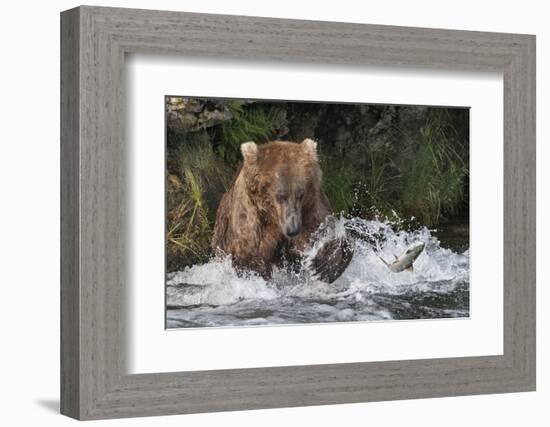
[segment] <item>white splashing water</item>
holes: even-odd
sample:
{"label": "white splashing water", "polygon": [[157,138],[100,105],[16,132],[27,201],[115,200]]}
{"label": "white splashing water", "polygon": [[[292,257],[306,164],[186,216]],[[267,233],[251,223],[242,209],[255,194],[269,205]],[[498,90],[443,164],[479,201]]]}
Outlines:
{"label": "white splashing water", "polygon": [[[395,231],[389,222],[375,220],[369,221],[357,218],[346,219],[340,218],[328,234],[304,254],[306,258],[313,255],[326,239],[345,234],[353,237],[355,248],[353,259],[343,274],[331,285],[312,279],[303,268],[299,273],[276,268],[269,282],[252,272],[238,274],[233,267],[229,258],[217,259],[170,274],[167,284],[167,325],[172,328],[183,327],[225,326],[397,319],[452,317],[469,316],[469,251],[460,254],[441,247],[439,242],[426,227],[412,232]],[[413,272],[392,273],[379,257],[391,262],[414,242],[425,242],[425,249],[415,261]]]}

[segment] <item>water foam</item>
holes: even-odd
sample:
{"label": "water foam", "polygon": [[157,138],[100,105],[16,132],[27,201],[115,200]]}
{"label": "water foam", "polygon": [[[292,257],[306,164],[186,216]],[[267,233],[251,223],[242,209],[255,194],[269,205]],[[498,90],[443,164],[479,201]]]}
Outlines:
{"label": "water foam", "polygon": [[[253,272],[239,273],[233,268],[230,258],[215,258],[205,264],[192,266],[171,274],[167,283],[168,327],[208,326],[339,321],[404,318],[408,316],[429,317],[448,317],[468,315],[469,297],[469,250],[459,254],[443,247],[429,229],[423,228],[413,231],[396,231],[390,222],[355,218],[340,218],[303,256],[313,256],[325,239],[346,235],[353,237],[355,248],[354,257],[342,276],[330,285],[313,279],[304,268],[297,272],[276,268],[269,282]],[[391,273],[380,257],[390,262],[405,251],[410,244],[421,241],[425,244],[425,249],[415,261],[413,272]]]}

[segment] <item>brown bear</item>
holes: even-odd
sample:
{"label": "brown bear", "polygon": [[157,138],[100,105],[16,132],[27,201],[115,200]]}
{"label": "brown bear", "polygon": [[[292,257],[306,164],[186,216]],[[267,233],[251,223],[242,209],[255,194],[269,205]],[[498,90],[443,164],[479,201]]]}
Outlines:
{"label": "brown bear", "polygon": [[[299,143],[276,141],[258,146],[253,141],[241,144],[243,163],[237,172],[231,187],[223,196],[217,211],[212,246],[217,255],[231,255],[233,264],[240,270],[254,270],[266,278],[270,277],[273,265],[281,265],[283,260],[299,256],[309,243],[312,236],[330,212],[329,204],[321,189],[321,173],[317,153],[317,143],[309,138]],[[351,259],[352,252],[348,247],[344,254],[338,244],[331,246],[331,255],[337,254],[338,268],[328,274],[322,274],[320,278],[330,282],[340,275]],[[324,263],[317,260],[315,265],[322,268]]]}

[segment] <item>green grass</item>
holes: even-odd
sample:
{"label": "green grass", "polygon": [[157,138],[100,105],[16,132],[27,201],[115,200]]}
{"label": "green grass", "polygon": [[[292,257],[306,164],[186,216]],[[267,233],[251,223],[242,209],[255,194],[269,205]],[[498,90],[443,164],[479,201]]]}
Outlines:
{"label": "green grass", "polygon": [[463,159],[459,156],[454,148],[456,144],[456,132],[448,122],[443,111],[437,111],[430,115],[420,135],[418,147],[412,162],[404,166],[402,200],[402,210],[408,214],[414,216],[422,223],[428,226],[435,226],[443,220],[445,216],[456,212],[464,198],[464,181],[468,175],[468,167]]}
{"label": "green grass", "polygon": [[320,154],[321,166],[323,173],[323,190],[335,212],[364,217],[372,217],[374,212],[378,215],[385,212],[390,216],[395,208],[393,203],[395,182],[399,179],[389,153],[384,144],[378,141],[371,145],[365,145],[364,149],[351,155],[343,155],[339,152],[328,155]]}
{"label": "green grass", "polygon": [[320,161],[323,174],[322,189],[329,201],[334,212],[341,213],[349,213],[355,204],[354,192],[355,178],[350,171],[349,167],[343,159],[330,156],[321,156]]}
{"label": "green grass", "polygon": [[458,211],[464,202],[465,181],[468,175],[468,166],[455,149],[461,144],[457,139],[457,134],[444,110],[433,110],[428,114],[426,122],[413,144],[414,150],[400,166],[396,165],[393,160],[394,156],[389,147],[386,134],[381,136],[348,155],[339,153],[321,154],[321,164],[323,172],[323,189],[335,212],[368,218],[374,216],[394,218],[396,214],[400,217],[407,220],[414,217],[418,223],[428,226],[436,226]]}
{"label": "green grass", "polygon": [[180,268],[184,265],[205,261],[210,254],[210,243],[216,211],[220,199],[230,184],[233,171],[216,155],[208,141],[195,141],[194,144],[180,144],[177,150],[172,151],[168,162],[171,166],[167,180],[167,246],[169,257],[169,269]]}

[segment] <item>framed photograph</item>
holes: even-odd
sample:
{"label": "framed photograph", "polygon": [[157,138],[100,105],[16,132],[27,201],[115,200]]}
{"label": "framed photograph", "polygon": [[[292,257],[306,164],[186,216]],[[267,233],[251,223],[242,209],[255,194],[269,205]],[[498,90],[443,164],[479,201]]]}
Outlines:
{"label": "framed photograph", "polygon": [[78,420],[314,405],[535,390],[535,36],[82,6],[61,13],[61,412]]}

